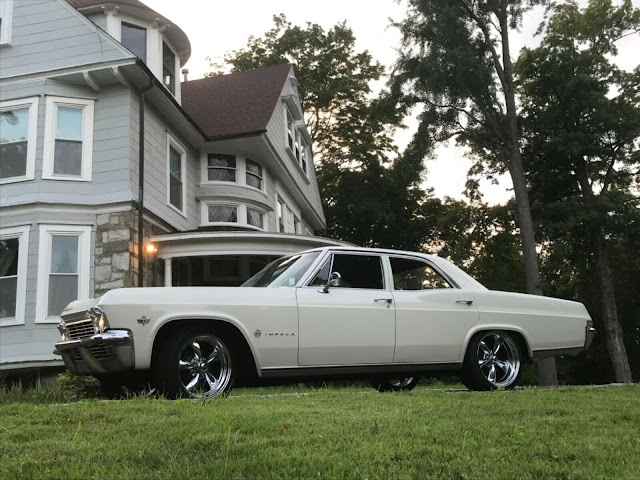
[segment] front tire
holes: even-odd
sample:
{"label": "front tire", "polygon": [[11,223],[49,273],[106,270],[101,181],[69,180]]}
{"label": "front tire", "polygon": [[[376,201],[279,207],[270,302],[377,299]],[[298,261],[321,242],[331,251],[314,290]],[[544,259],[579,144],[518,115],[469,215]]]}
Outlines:
{"label": "front tire", "polygon": [[374,377],[370,379],[370,384],[372,387],[380,392],[395,391],[412,391],[419,382],[420,377],[416,376],[410,377]]}
{"label": "front tire", "polygon": [[226,396],[231,390],[237,369],[232,346],[223,337],[199,330],[191,330],[171,338],[167,338],[160,348],[153,368],[154,380],[160,391],[170,398],[184,397],[198,399],[206,398],[211,399],[221,396]]}
{"label": "front tire", "polygon": [[521,353],[518,343],[511,333],[500,331],[481,332],[473,337],[469,343],[463,364],[461,380],[469,390],[488,391],[500,388],[510,389],[516,385],[521,373]]}

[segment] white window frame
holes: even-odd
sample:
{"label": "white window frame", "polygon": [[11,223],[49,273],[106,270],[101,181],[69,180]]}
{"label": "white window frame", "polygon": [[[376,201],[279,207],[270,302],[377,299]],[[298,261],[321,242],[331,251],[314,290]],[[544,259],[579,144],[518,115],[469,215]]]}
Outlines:
{"label": "white window frame", "polygon": [[60,317],[56,316],[47,317],[49,281],[51,262],[51,244],[53,235],[79,236],[78,269],[78,299],[89,299],[90,290],[91,246],[92,226],[39,224],[39,241],[38,274],[36,301],[36,312],[35,323],[59,323]]}
{"label": "white window frame", "polygon": [[[215,200],[203,201],[201,203],[201,226],[224,226],[241,227],[261,231],[267,231],[267,212],[262,208],[251,205],[233,202],[218,201],[214,199]],[[208,218],[208,210],[210,206],[215,206],[236,207],[237,211],[237,222],[210,222]],[[248,219],[247,208],[251,208],[260,211],[263,215],[263,224],[262,228],[248,224]]]}
{"label": "white window frame", "polygon": [[[283,198],[279,194],[276,197],[276,231],[280,233],[286,233],[286,217],[287,205]],[[278,204],[282,205],[282,216],[278,210]],[[282,231],[280,228],[280,220],[282,220]]]}
{"label": "white window frame", "polygon": [[[91,99],[85,99],[64,97],[46,96],[46,103],[45,130],[43,160],[43,179],[67,181],[81,181],[90,182],[92,178],[93,129],[94,127],[94,105],[95,101]],[[54,175],[55,145],[57,125],[57,110],[58,106],[64,106],[74,108],[80,107],[83,111],[82,134],[82,150],[81,175]]]}
{"label": "white window frame", "polygon": [[0,47],[5,46],[11,46],[12,27],[13,11],[13,0],[0,0],[0,17],[2,20],[0,35]]}
{"label": "white window frame", "polygon": [[[186,218],[187,198],[186,192],[187,188],[187,180],[186,157],[187,149],[179,142],[167,131],[166,156],[166,180],[167,184],[166,188],[167,196],[167,205],[175,211],[179,213]],[[181,154],[182,189],[182,210],[181,210],[172,204],[170,198],[170,147],[172,147]]]}
{"label": "white window frame", "polygon": [[0,103],[0,111],[13,110],[28,107],[29,111],[27,142],[26,171],[24,176],[4,178],[6,179],[0,179],[0,184],[11,183],[34,179],[36,149],[37,129],[37,124],[39,97],[31,97],[29,98],[5,101]]}
{"label": "white window frame", "polygon": [[25,324],[26,284],[27,278],[28,256],[30,225],[10,227],[0,229],[0,239],[4,239],[19,238],[17,279],[16,294],[16,309],[14,317],[7,317],[0,320],[0,327]]}
{"label": "white window frame", "polygon": [[[201,181],[202,184],[225,185],[229,185],[231,184],[236,185],[240,184],[239,180],[241,167],[241,159],[239,156],[232,154],[225,154],[213,152],[203,153],[202,167],[201,172],[202,176]],[[227,155],[235,157],[235,168],[227,167],[209,167],[208,160],[209,155]],[[235,179],[231,181],[223,180],[209,180],[208,174],[209,168],[214,168],[232,170],[235,172]]]}
{"label": "white window frame", "polygon": [[[245,185],[250,188],[264,193],[266,190],[266,168],[262,163],[255,160],[251,158],[244,158],[244,178],[243,180]],[[255,175],[254,173],[248,171],[247,166],[248,160],[260,166],[262,172],[262,176]],[[257,177],[261,179],[262,188],[259,189],[247,183],[247,177],[249,175]]]}

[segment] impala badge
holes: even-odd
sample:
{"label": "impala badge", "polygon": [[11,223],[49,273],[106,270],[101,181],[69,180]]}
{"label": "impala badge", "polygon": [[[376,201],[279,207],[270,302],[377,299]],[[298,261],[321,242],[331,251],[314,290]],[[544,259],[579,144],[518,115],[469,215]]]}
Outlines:
{"label": "impala badge", "polygon": [[254,334],[255,337],[258,338],[261,336],[261,332],[259,329],[255,331]]}
{"label": "impala badge", "polygon": [[150,322],[150,321],[151,320],[144,315],[137,319],[137,321],[138,323],[144,326],[145,325]]}

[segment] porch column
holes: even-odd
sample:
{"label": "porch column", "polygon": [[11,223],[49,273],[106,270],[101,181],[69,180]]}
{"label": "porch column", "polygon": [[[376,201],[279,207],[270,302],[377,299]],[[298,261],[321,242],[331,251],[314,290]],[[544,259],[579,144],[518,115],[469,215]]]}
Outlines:
{"label": "porch column", "polygon": [[165,263],[165,279],[164,281],[165,287],[172,287],[172,269],[171,265],[172,263],[172,259],[170,258],[166,258],[164,259]]}

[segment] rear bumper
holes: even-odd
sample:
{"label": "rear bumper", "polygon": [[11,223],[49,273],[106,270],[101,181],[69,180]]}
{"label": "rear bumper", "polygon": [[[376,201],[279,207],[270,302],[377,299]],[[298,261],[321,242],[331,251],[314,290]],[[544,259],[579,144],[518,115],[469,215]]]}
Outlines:
{"label": "rear bumper", "polygon": [[585,328],[585,341],[584,350],[590,349],[589,348],[592,342],[596,332],[595,328],[593,328],[593,323],[591,320],[587,321],[587,325]]}
{"label": "rear bumper", "polygon": [[104,333],[85,338],[60,342],[55,344],[56,349],[54,353],[61,355],[68,370],[77,375],[83,375],[104,374],[134,370],[134,347],[132,334],[126,330],[110,330]]}

